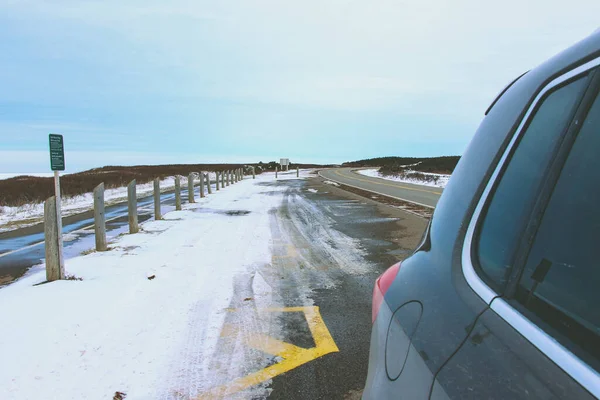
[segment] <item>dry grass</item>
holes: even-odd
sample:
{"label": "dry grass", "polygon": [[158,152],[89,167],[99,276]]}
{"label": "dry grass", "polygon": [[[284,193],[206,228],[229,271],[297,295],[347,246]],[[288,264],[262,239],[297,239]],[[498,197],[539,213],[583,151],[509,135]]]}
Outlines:
{"label": "dry grass", "polygon": [[386,176],[391,176],[403,179],[411,179],[437,184],[441,177],[436,175],[425,174],[420,172],[403,169],[395,170],[391,171],[388,169],[381,168],[379,171],[381,175]]}
{"label": "dry grass", "polygon": [[452,174],[453,171],[460,158],[459,156],[444,156],[442,157],[414,158],[415,157],[383,157],[356,161],[342,164],[343,166],[356,167],[382,167],[381,171],[383,174],[390,175],[395,172],[399,172],[406,168],[407,165],[417,164],[410,167],[413,170],[424,172],[444,174]]}
{"label": "dry grass", "polygon": [[[71,197],[91,192],[99,183],[104,183],[106,189],[126,186],[131,180],[135,179],[137,184],[149,183],[156,178],[163,179],[170,176],[180,175],[186,176],[193,172],[206,171],[223,171],[243,167],[247,175],[251,173],[249,166],[258,167],[259,164],[180,164],[176,165],[140,166],[125,167],[121,166],[107,166],[61,177],[61,194],[65,197]],[[54,194],[54,187],[53,178],[26,176],[18,176],[0,181],[0,206],[9,206],[16,207],[43,202]],[[293,169],[297,165],[301,168],[315,168],[321,166],[310,164],[292,164]],[[260,173],[261,169],[257,168],[255,172]],[[263,164],[264,168],[268,164]]]}
{"label": "dry grass", "polygon": [[87,255],[91,254],[96,252],[97,251],[93,248],[89,249],[88,249],[81,252],[80,255],[84,256]]}
{"label": "dry grass", "polygon": [[11,275],[7,275],[3,276],[0,276],[0,286],[7,284],[11,282],[15,279],[15,277]]}
{"label": "dry grass", "polygon": [[[192,164],[186,165],[137,166],[131,167],[108,166],[78,173],[65,175],[61,179],[61,194],[66,197],[71,197],[91,192],[99,184],[104,182],[106,189],[125,186],[134,178],[138,184],[148,183],[157,178],[163,179],[170,176],[179,175],[187,176],[190,172],[197,172],[202,170],[215,171],[237,168],[242,165],[230,164]],[[49,178],[26,176],[19,176],[0,181],[0,206],[22,206],[26,204],[40,203],[54,194],[53,178]]]}

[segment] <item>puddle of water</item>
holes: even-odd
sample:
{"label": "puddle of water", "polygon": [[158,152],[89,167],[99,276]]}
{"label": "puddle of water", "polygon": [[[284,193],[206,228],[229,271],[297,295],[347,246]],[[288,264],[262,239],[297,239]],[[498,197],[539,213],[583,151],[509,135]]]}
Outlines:
{"label": "puddle of water", "polygon": [[197,208],[192,210],[193,212],[200,213],[221,214],[231,216],[240,216],[247,215],[251,213],[251,211],[245,210],[220,210],[205,208]]}
{"label": "puddle of water", "polygon": [[232,210],[224,212],[224,214],[232,216],[239,216],[246,215],[250,214],[250,211],[244,210]]}

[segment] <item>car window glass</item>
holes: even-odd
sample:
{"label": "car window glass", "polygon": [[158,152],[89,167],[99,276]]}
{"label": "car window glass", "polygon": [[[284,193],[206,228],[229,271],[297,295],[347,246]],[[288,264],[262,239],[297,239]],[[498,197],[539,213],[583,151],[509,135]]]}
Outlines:
{"label": "car window glass", "polygon": [[492,199],[483,220],[476,248],[479,271],[488,284],[501,293],[507,281],[520,234],[537,194],[538,190],[557,144],[568,126],[581,94],[586,86],[587,78],[580,78],[553,91],[542,100],[525,130],[496,189],[492,194]]}
{"label": "car window glass", "polygon": [[600,127],[600,99],[597,99],[589,112],[565,163],[542,218],[517,289],[517,299],[562,334],[578,345],[597,362],[600,357],[600,312],[598,308],[600,304]]}

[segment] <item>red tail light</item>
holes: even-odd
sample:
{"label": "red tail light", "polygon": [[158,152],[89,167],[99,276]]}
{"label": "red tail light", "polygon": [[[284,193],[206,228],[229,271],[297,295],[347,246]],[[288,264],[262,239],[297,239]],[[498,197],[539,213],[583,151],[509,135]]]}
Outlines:
{"label": "red tail light", "polygon": [[372,309],[372,322],[374,323],[380,308],[384,300],[384,296],[388,290],[394,280],[398,274],[401,263],[397,263],[388,269],[376,280],[373,294]]}

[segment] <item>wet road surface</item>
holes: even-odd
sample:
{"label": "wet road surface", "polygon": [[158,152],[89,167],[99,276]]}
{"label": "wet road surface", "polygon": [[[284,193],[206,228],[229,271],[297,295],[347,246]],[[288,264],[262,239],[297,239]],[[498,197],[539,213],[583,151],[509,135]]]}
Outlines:
{"label": "wet road surface", "polygon": [[221,358],[231,363],[242,362],[240,368],[248,374],[200,398],[209,398],[213,395],[229,398],[264,398],[251,390],[264,384],[272,399],[359,399],[365,384],[371,328],[371,305],[373,285],[376,278],[391,265],[408,256],[418,242],[427,223],[425,219],[322,183],[320,177],[306,180],[264,182],[265,193],[279,194],[284,187],[284,195],[282,205],[269,214],[272,239],[272,263],[257,266],[246,274],[238,277],[222,337],[218,352]]}
{"label": "wet road surface", "polygon": [[337,168],[333,169],[328,169],[320,171],[321,176],[336,182],[370,191],[392,197],[398,199],[407,201],[430,207],[435,207],[443,190],[440,188],[393,181],[389,180],[361,175],[352,171],[356,168]]}
{"label": "wet road surface", "polygon": [[[313,265],[321,266],[322,270],[307,273],[300,283],[292,279],[281,291],[284,302],[291,305],[296,303],[301,295],[303,286],[310,288],[311,301],[319,307],[323,319],[340,351],[317,359],[273,379],[271,399],[328,399],[359,398],[366,378],[371,326],[371,305],[373,285],[376,278],[392,264],[408,256],[417,243],[425,227],[426,220],[333,188],[312,181],[308,181],[305,187],[297,189],[304,200],[295,199],[294,189],[290,189],[287,199],[274,218],[274,223],[287,234],[295,248],[311,249],[307,258],[314,257]],[[294,268],[302,268],[303,256],[277,263],[273,266],[292,276]],[[313,234],[328,225],[332,229],[323,236],[333,239],[330,243],[316,243],[312,238],[322,236]],[[344,253],[349,253],[339,257],[327,246],[338,247]],[[353,239],[349,244],[358,245],[354,250],[345,246],[345,237]],[[318,193],[309,192],[310,187]],[[351,265],[360,262],[365,265]]]}

